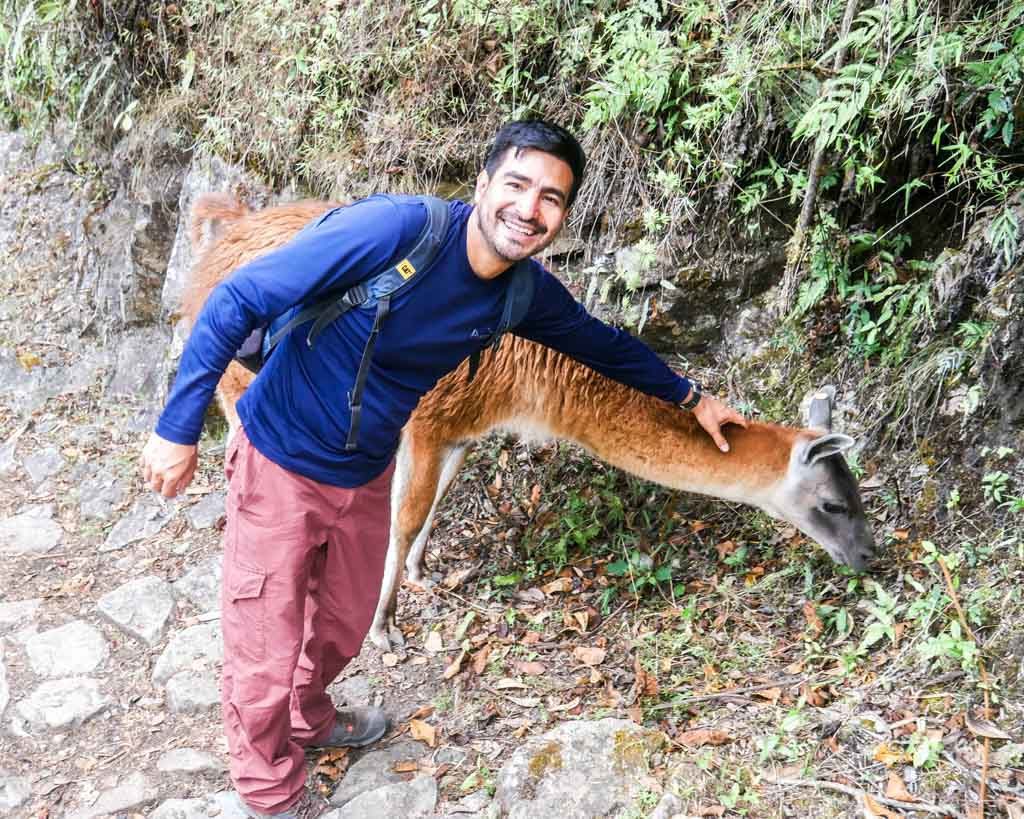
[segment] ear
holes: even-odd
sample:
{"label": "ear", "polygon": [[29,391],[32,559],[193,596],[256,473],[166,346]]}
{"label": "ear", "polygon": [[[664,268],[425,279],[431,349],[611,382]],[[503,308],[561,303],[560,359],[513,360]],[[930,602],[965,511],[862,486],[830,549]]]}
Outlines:
{"label": "ear", "polygon": [[804,464],[812,465],[822,459],[833,455],[840,454],[853,447],[855,443],[854,439],[846,435],[838,433],[829,433],[807,443],[801,457]]}
{"label": "ear", "polygon": [[489,176],[486,170],[481,170],[476,179],[474,194],[474,204],[476,204],[482,196],[486,189],[489,182]]}

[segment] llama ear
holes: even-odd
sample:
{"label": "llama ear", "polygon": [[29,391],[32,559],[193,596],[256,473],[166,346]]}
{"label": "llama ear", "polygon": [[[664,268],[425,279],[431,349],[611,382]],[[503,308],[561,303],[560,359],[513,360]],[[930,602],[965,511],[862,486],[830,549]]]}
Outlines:
{"label": "llama ear", "polygon": [[854,439],[846,435],[838,433],[829,433],[807,443],[801,457],[804,464],[812,465],[822,459],[842,453],[854,446]]}
{"label": "llama ear", "polygon": [[829,385],[818,390],[812,398],[808,410],[808,427],[823,429],[830,432],[832,428],[831,412],[835,394],[835,388]]}

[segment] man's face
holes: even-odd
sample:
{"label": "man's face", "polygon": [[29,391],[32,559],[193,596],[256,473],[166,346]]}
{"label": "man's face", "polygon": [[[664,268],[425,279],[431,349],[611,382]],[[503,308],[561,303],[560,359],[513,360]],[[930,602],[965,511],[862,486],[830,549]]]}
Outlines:
{"label": "man's face", "polygon": [[477,225],[488,250],[505,262],[512,263],[536,254],[549,245],[562,227],[568,211],[567,201],[574,177],[567,162],[539,150],[510,148],[492,176],[482,170],[477,179],[475,195]]}

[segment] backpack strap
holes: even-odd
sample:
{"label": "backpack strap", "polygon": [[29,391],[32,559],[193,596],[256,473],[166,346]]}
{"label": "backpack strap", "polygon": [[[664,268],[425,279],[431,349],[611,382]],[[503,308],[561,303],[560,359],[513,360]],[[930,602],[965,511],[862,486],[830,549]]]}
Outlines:
{"label": "backpack strap", "polygon": [[374,322],[361,358],[359,368],[352,389],[348,395],[348,404],[350,412],[350,428],[345,447],[347,451],[356,449],[361,415],[361,398],[375,346],[383,320],[390,311],[390,295],[385,295],[377,300],[377,309]]}
{"label": "backpack strap", "polygon": [[[381,273],[352,288],[322,308],[307,336],[307,344],[311,347],[323,329],[354,306],[371,306],[385,296],[392,296],[410,284],[416,275],[430,266],[435,258],[446,235],[450,214],[447,201],[429,196],[388,196],[387,198],[397,204],[410,203],[421,203],[427,208],[428,219],[415,244],[407,256]],[[365,288],[365,291],[349,297],[357,288]]]}
{"label": "backpack strap", "polygon": [[[345,446],[346,450],[355,450],[358,445],[358,435],[361,417],[362,395],[381,325],[390,310],[390,302],[393,295],[407,286],[417,274],[429,269],[436,257],[447,232],[450,215],[447,202],[436,197],[389,197],[396,201],[407,201],[422,202],[428,209],[428,220],[416,244],[408,256],[379,275],[367,281],[368,296],[359,304],[369,306],[376,302],[377,309],[373,326],[363,351],[355,381],[348,397],[350,416],[349,434]],[[326,325],[351,308],[347,307],[333,315],[326,311],[316,321],[307,336],[307,343],[311,348],[316,337]],[[344,295],[338,302],[344,301]]]}
{"label": "backpack strap", "polygon": [[313,321],[313,325],[307,335],[307,344],[312,347],[317,337],[328,325],[353,308],[363,306],[373,306],[382,295],[392,295],[414,280],[416,276],[431,265],[446,235],[450,216],[447,201],[432,196],[383,196],[396,204],[421,203],[426,207],[428,215],[427,221],[409,254],[380,273],[352,286],[340,294],[333,293],[300,310],[294,310],[284,324],[272,322],[269,333],[262,344],[262,359],[266,360],[280,341],[298,326]]}
{"label": "backpack strap", "polygon": [[[532,302],[534,293],[534,278],[529,259],[519,260],[508,274],[511,278],[506,294],[502,315],[497,329],[484,348],[497,350],[504,334],[519,325],[525,316]],[[474,380],[479,367],[482,350],[477,350],[469,355],[469,370],[467,384]]]}

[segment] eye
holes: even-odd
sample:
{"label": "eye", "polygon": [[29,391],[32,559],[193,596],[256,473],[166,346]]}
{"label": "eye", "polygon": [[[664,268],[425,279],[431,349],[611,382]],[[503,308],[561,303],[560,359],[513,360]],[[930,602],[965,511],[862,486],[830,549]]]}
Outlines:
{"label": "eye", "polygon": [[848,514],[848,508],[840,504],[829,502],[823,502],[822,509],[829,514]]}

